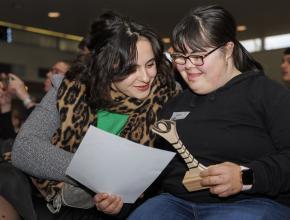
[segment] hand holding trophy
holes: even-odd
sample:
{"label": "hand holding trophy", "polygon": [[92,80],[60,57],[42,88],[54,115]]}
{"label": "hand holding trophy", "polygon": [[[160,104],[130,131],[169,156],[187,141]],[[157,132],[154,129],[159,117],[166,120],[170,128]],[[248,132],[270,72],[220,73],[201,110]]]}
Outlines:
{"label": "hand holding trophy", "polygon": [[177,151],[183,159],[185,162],[188,168],[188,170],[185,175],[183,179],[183,184],[185,187],[189,192],[196,191],[207,188],[200,185],[201,178],[200,175],[199,175],[201,171],[206,169],[206,167],[200,163],[192,156],[179,138],[178,133],[177,135],[176,125],[175,121],[167,120],[161,120],[157,122],[156,122],[152,129],[152,131],[162,137],[170,143]]}

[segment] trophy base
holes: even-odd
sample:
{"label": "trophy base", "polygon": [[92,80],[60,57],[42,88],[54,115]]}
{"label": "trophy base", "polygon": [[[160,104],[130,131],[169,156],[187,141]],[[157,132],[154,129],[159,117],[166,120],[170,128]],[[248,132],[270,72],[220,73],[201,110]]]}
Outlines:
{"label": "trophy base", "polygon": [[201,179],[200,175],[199,175],[202,170],[200,170],[199,168],[195,168],[187,171],[182,182],[186,189],[190,192],[196,191],[208,188],[209,187],[204,187],[200,184],[202,177]]}

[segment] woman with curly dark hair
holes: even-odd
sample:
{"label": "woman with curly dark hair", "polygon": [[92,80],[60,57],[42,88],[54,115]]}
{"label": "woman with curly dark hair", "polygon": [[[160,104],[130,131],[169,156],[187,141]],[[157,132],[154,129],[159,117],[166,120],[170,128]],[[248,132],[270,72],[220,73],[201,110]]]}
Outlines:
{"label": "woman with curly dark hair", "polygon": [[[122,218],[126,215],[122,199],[118,196],[105,193],[100,193],[92,195],[80,187],[75,187],[76,183],[65,175],[65,171],[74,153],[77,149],[88,128],[92,124],[102,129],[141,144],[153,147],[155,137],[150,128],[156,122],[158,112],[167,101],[178,93],[170,65],[163,53],[163,48],[160,38],[149,28],[112,12],[101,15],[92,25],[90,34],[86,39],[86,47],[88,51],[74,63],[62,82],[58,75],[54,80],[54,86],[34,111],[21,129],[13,147],[12,160],[14,165],[34,177],[32,181],[48,203],[48,207],[56,219],[82,219],[97,219],[103,217]],[[72,195],[72,199],[64,198],[64,194]]]}

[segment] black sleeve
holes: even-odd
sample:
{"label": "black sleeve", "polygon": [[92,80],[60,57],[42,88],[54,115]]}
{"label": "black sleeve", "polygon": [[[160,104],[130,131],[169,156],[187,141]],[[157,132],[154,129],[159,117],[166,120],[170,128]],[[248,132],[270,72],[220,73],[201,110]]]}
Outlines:
{"label": "black sleeve", "polygon": [[6,139],[10,139],[10,138],[14,139],[16,136],[16,134],[13,127],[11,119],[11,112],[6,112],[8,113],[1,113],[0,116],[0,138],[5,140]]}
{"label": "black sleeve", "polygon": [[259,100],[260,112],[264,119],[265,125],[275,148],[275,152],[269,152],[269,154],[247,164],[245,165],[254,170],[254,181],[253,188],[247,193],[257,193],[271,196],[275,196],[284,192],[290,191],[290,91],[277,83],[266,79],[265,82],[259,82],[264,86],[256,86],[256,88],[262,88],[254,91],[259,96],[257,100]]}

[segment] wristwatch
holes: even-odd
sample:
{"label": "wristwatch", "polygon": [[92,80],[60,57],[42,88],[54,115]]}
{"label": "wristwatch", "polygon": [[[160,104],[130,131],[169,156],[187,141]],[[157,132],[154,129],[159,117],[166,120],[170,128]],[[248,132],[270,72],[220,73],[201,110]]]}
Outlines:
{"label": "wristwatch", "polygon": [[251,169],[243,169],[241,172],[242,177],[242,181],[243,185],[253,185],[254,179],[253,170]]}
{"label": "wristwatch", "polygon": [[252,189],[254,182],[254,174],[252,169],[244,166],[240,166],[241,172],[241,180],[243,185],[242,186],[242,191],[246,191]]}

